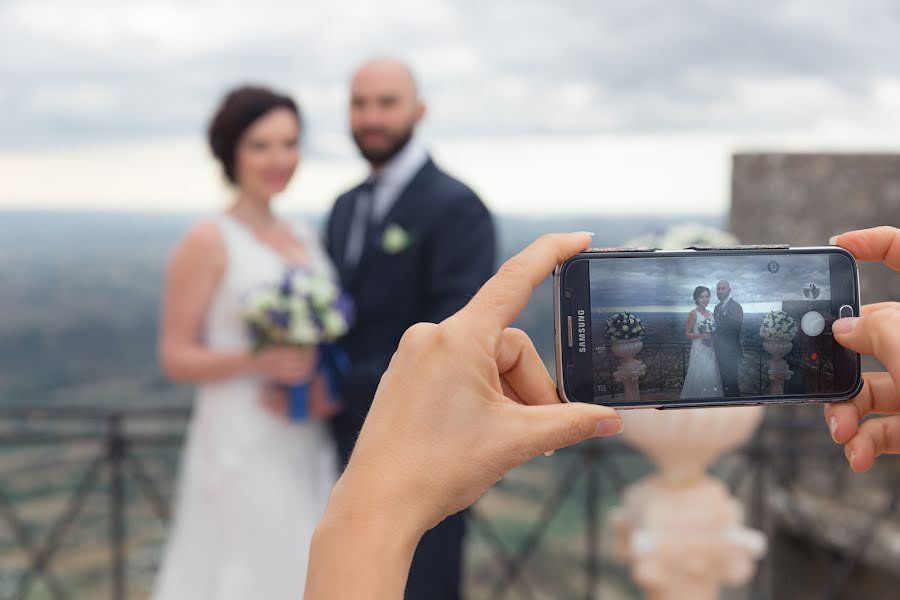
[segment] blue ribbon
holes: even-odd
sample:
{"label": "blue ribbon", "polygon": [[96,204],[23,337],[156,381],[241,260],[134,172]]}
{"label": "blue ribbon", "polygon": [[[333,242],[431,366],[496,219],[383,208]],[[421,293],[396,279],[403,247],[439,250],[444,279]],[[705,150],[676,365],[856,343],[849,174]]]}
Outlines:
{"label": "blue ribbon", "polygon": [[[330,400],[339,397],[339,377],[350,371],[350,361],[346,353],[335,344],[323,344],[318,347],[319,353],[319,360],[316,371],[325,375]],[[291,419],[297,421],[303,421],[309,419],[309,400],[308,383],[289,387],[288,392],[288,413]]]}

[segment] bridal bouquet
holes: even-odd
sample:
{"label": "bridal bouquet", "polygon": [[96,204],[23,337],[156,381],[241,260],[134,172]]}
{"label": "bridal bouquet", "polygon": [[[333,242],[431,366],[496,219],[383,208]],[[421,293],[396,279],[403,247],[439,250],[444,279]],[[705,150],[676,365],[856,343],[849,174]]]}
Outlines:
{"label": "bridal bouquet", "polygon": [[[715,333],[716,329],[715,323],[709,319],[703,319],[698,326],[698,332],[702,334],[711,334]],[[707,345],[711,345],[711,340],[705,339],[702,341]]]}
{"label": "bridal bouquet", "polygon": [[759,330],[759,335],[765,339],[788,340],[793,340],[797,333],[797,325],[795,319],[788,314],[782,311],[772,311],[765,316],[762,321]]}
{"label": "bridal bouquet", "polygon": [[[347,359],[333,343],[348,331],[351,321],[352,307],[349,297],[344,295],[332,279],[320,273],[300,268],[288,268],[280,282],[254,290],[244,300],[243,317],[248,326],[256,351],[268,344],[289,345],[308,348],[317,347],[319,351],[319,361],[318,370],[325,374],[332,396],[336,396],[336,379],[338,374],[348,368]],[[300,421],[308,417],[308,392],[306,384],[289,387],[290,416]]]}
{"label": "bridal bouquet", "polygon": [[633,314],[628,312],[621,312],[613,315],[607,319],[605,332],[608,338],[612,341],[639,339],[645,333],[643,324],[640,318]]}

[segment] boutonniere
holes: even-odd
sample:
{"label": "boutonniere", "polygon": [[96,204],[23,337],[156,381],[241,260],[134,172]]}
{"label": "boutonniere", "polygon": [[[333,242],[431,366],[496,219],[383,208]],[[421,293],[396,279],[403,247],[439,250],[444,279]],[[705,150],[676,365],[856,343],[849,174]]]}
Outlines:
{"label": "boutonniere", "polygon": [[412,242],[412,236],[406,230],[396,223],[392,223],[386,227],[382,237],[382,248],[386,254],[397,254],[409,247]]}

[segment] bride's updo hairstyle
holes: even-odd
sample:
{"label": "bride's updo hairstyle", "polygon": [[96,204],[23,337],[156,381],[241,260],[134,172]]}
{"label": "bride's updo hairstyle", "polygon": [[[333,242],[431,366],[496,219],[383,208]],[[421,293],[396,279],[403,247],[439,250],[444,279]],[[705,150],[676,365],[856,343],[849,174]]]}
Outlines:
{"label": "bride's updo hairstyle", "polygon": [[699,306],[699,298],[702,293],[705,292],[709,295],[710,293],[710,288],[703,286],[697,286],[693,293],[693,297],[695,304]]}
{"label": "bride's updo hairstyle", "polygon": [[236,149],[243,133],[258,119],[275,109],[286,108],[296,116],[299,125],[303,126],[299,109],[293,99],[264,87],[250,86],[243,86],[234,89],[226,95],[213,117],[207,131],[208,141],[213,154],[222,166],[225,177],[233,184],[237,183],[235,159]]}

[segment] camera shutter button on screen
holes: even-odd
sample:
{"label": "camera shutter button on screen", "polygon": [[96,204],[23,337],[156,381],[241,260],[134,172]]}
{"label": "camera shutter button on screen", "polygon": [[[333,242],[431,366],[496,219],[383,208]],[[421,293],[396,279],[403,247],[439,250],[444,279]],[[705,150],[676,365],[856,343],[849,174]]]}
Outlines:
{"label": "camera shutter button on screen", "polygon": [[825,325],[824,317],[818,312],[814,311],[809,311],[802,316],[801,321],[801,329],[807,336],[812,337],[818,336],[823,332]]}

